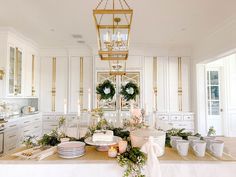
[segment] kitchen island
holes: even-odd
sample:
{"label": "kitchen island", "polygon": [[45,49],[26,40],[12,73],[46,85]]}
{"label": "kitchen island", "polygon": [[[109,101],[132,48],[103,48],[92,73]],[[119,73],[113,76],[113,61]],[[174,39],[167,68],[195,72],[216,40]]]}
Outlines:
{"label": "kitchen island", "polygon": [[[86,154],[80,158],[72,159],[64,159],[60,158],[57,154],[52,155],[45,159],[40,161],[32,160],[21,160],[14,157],[10,155],[6,155],[0,159],[0,177],[28,177],[26,176],[34,177],[101,177],[122,177],[124,169],[119,166],[115,158],[110,158],[107,156],[107,152],[98,152],[94,147],[88,146],[86,149]],[[236,159],[233,155],[226,154],[220,159],[214,157],[207,153],[205,157],[201,158],[195,157],[191,151],[187,157],[180,157],[176,152],[176,151],[170,148],[165,148],[165,155],[159,158],[163,177],[213,177],[220,177],[224,176],[229,177],[235,177],[236,171]]]}

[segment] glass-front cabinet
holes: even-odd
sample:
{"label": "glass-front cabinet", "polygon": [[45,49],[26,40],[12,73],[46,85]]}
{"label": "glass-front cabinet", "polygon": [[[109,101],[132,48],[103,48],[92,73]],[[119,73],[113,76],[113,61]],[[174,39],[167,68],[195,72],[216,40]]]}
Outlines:
{"label": "glass-front cabinet", "polygon": [[10,96],[14,96],[21,95],[22,91],[22,52],[19,48],[15,47],[10,47],[9,63],[9,78],[8,85],[9,83],[8,89],[8,93]]}

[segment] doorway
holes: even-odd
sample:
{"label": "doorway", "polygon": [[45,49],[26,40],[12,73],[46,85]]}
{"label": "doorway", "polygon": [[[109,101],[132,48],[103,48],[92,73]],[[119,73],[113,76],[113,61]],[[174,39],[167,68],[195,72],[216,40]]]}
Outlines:
{"label": "doorway", "polygon": [[215,67],[210,64],[209,63],[206,67],[206,94],[207,92],[206,99],[206,110],[207,120],[206,118],[207,130],[209,130],[212,126],[216,130],[216,134],[219,135],[223,135],[224,122],[223,113],[223,102],[222,104],[223,99],[223,95],[222,93],[223,89],[222,85],[223,81],[222,72],[223,74],[223,68],[220,66],[215,66]]}
{"label": "doorway", "polygon": [[197,132],[201,133],[202,135],[206,135],[210,127],[214,127],[217,136],[221,136],[236,137],[236,68],[236,54],[233,54],[219,58],[218,58],[213,61],[197,64],[197,114],[196,112],[197,120]]}

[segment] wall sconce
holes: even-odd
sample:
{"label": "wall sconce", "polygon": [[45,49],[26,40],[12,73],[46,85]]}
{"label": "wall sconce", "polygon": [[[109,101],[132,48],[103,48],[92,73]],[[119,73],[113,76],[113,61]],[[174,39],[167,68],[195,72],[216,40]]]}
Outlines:
{"label": "wall sconce", "polygon": [[5,73],[3,69],[0,69],[0,80],[3,80],[3,77]]}

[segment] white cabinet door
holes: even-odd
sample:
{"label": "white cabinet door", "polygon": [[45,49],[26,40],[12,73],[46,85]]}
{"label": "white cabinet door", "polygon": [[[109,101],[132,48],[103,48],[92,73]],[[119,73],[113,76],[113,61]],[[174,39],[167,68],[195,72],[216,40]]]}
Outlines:
{"label": "white cabinet door", "polygon": [[51,103],[52,105],[52,58],[48,57],[44,57],[46,58],[41,58],[41,86],[40,95],[41,111],[44,112],[51,112],[52,108]]}
{"label": "white cabinet door", "polygon": [[[91,98],[94,98],[95,88],[94,86],[94,91],[93,91],[92,87],[93,89],[93,61],[92,57],[84,57],[83,70],[84,71],[83,74],[83,108],[86,109],[88,108],[88,89],[90,89],[92,90],[91,93]],[[94,103],[95,99],[93,99],[92,102],[91,108],[93,108]]]}
{"label": "white cabinet door", "polygon": [[63,112],[64,108],[64,99],[67,99],[67,95],[68,79],[68,61],[66,57],[56,57],[56,92],[55,111],[58,112]]}
{"label": "white cabinet door", "polygon": [[[25,80],[24,85],[24,96],[29,97],[39,97],[39,85],[40,79],[39,81],[40,69],[40,65],[39,58],[36,54],[36,52],[32,51],[29,49],[27,53],[27,55],[25,59],[24,71],[25,77],[24,75]],[[34,95],[32,92],[33,86],[34,88]],[[34,60],[33,58],[34,55]]]}
{"label": "white cabinet door", "polygon": [[79,97],[80,85],[80,57],[72,57],[70,58],[69,67],[69,112],[77,112],[77,101]]}
{"label": "white cabinet door", "polygon": [[183,90],[182,95],[182,108],[183,112],[187,112],[191,111],[190,108],[190,95],[191,97],[190,92],[190,58],[188,57],[182,57],[182,92]]}
{"label": "white cabinet door", "polygon": [[27,53],[25,60],[24,69],[23,67],[24,73],[24,96],[28,97],[32,96],[32,55],[29,53]]}
{"label": "white cabinet door", "polygon": [[40,91],[40,59],[38,55],[35,55],[34,68],[34,81],[35,93],[35,97],[39,97]]}
{"label": "white cabinet door", "polygon": [[156,106],[158,111],[161,112],[167,112],[168,110],[168,95],[169,93],[167,87],[168,89],[168,78],[168,58],[166,57],[157,57],[157,95]]}
{"label": "white cabinet door", "polygon": [[148,112],[152,112],[154,106],[153,105],[153,100],[154,102],[153,97],[154,94],[153,89],[153,57],[145,57],[145,73],[144,84],[143,82],[144,86],[145,94],[144,93],[145,101],[143,107],[145,107],[149,110],[145,110]]}
{"label": "white cabinet door", "polygon": [[[41,111],[44,112],[52,112],[52,74],[53,76],[52,69],[52,57],[46,57],[41,59],[41,107]],[[68,81],[67,77],[68,73],[67,64],[67,58],[65,57],[56,57],[56,87],[55,108],[55,112],[63,112],[64,106],[64,102],[63,100],[67,98],[67,85],[68,85],[67,81]]]}
{"label": "white cabinet door", "polygon": [[166,78],[168,78],[169,88],[168,86],[169,92],[169,111],[171,112],[175,112],[179,111],[178,102],[178,61],[177,57],[170,57],[169,60],[169,65],[168,69],[169,77]]}

